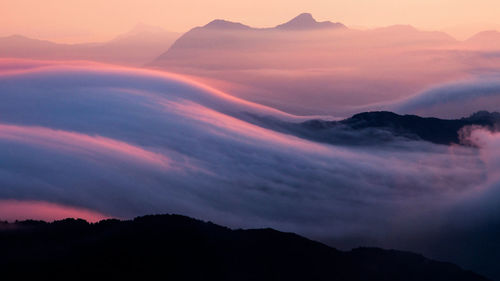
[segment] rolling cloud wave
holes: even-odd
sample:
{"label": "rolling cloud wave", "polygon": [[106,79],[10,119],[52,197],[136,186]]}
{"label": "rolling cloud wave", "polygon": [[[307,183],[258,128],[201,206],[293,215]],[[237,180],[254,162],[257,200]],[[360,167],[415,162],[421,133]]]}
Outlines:
{"label": "rolling cloud wave", "polygon": [[0,200],[19,201],[38,201],[84,209],[110,216],[123,218],[151,213],[175,212],[210,220],[234,227],[256,227],[269,226],[288,231],[293,231],[326,241],[346,241],[353,238],[390,244],[385,238],[389,229],[394,233],[405,233],[424,220],[440,221],[472,194],[482,194],[491,184],[492,164],[484,159],[483,149],[454,146],[444,146],[416,141],[402,141],[396,146],[356,147],[336,146],[309,141],[261,127],[252,123],[250,116],[265,116],[292,122],[305,119],[266,107],[240,100],[175,75],[81,63],[70,66],[60,64],[27,66],[22,70],[11,71],[4,64],[0,82]]}
{"label": "rolling cloud wave", "polygon": [[479,76],[473,79],[465,80],[460,80],[435,86],[414,96],[406,98],[385,108],[401,113],[422,115],[445,118],[457,118],[464,117],[481,110],[498,111],[498,104],[500,104],[500,78],[497,73],[496,75]]}

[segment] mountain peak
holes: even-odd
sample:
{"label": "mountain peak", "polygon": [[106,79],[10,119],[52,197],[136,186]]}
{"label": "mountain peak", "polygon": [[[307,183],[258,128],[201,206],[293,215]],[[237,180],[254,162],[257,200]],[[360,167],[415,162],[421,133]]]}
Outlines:
{"label": "mountain peak", "polygon": [[283,24],[276,26],[277,29],[288,30],[302,30],[319,29],[342,28],[346,28],[344,24],[338,23],[334,23],[329,21],[319,22],[315,20],[311,13],[302,13],[295,17],[289,21]]}
{"label": "mountain peak", "polygon": [[230,29],[234,30],[243,29],[250,29],[250,27],[240,23],[228,21],[220,19],[217,19],[210,22],[204,26],[205,28],[220,29],[225,29],[230,30]]}
{"label": "mountain peak", "polygon": [[302,13],[300,14],[291,20],[292,21],[303,21],[316,22],[316,21],[312,15],[311,13]]}
{"label": "mountain peak", "polygon": [[473,36],[466,40],[467,41],[483,41],[481,40],[487,41],[493,39],[499,38],[500,36],[500,32],[496,30],[487,30],[474,34]]}

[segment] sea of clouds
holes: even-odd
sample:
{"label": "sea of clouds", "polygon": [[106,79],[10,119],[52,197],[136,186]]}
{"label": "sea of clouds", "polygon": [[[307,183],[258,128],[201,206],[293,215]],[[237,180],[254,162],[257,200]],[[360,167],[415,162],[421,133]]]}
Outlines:
{"label": "sea of clouds", "polygon": [[[454,240],[450,235],[498,220],[500,169],[499,156],[500,136],[480,128],[471,128],[463,137],[469,142],[473,142],[477,147],[455,145],[447,146],[418,141],[395,140],[391,144],[371,146],[337,146],[310,141],[259,126],[251,116],[259,116],[292,122],[298,122],[308,118],[293,115],[235,98],[180,76],[166,73],[75,62],[69,64],[26,61],[15,63],[11,60],[2,60],[0,64],[0,205],[15,202],[44,202],[83,209],[112,217],[125,218],[154,213],[178,213],[212,221],[232,227],[272,227],[285,231],[292,231],[342,247],[363,245],[408,248],[429,246],[428,253],[447,258],[451,251],[433,251],[429,241]],[[471,87],[467,84],[430,91],[399,106],[400,111],[424,107],[430,102],[444,104],[461,102],[449,92],[464,92]],[[478,98],[489,95],[496,83],[485,84]],[[475,98],[470,93],[463,98]],[[451,224],[455,232],[448,231]]]}

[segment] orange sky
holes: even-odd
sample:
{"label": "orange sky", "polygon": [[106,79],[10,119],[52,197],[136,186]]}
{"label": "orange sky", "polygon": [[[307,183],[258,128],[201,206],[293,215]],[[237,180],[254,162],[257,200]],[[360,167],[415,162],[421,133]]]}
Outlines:
{"label": "orange sky", "polygon": [[43,0],[0,0],[0,36],[19,34],[62,42],[100,41],[109,39],[120,33],[128,30],[138,23],[160,26],[168,30],[184,32],[192,27],[204,24],[217,17],[245,23],[254,26],[273,26],[283,22],[302,12],[310,12],[319,20],[340,21],[350,26],[363,26],[367,27],[397,24],[410,24],[423,29],[443,29],[458,37],[464,37],[482,29],[495,28],[500,21],[497,17],[500,13],[500,1],[496,0],[320,0],[254,0],[250,1],[218,0],[204,1],[194,0]]}

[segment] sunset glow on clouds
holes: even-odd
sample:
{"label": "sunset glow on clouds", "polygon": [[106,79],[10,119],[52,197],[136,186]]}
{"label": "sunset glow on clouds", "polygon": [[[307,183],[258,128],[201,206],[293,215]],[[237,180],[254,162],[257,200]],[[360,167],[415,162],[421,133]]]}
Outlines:
{"label": "sunset glow on clouds", "polygon": [[46,202],[28,201],[0,200],[0,212],[2,215],[2,219],[11,221],[16,220],[49,220],[49,221],[66,219],[67,218],[81,218],[86,220],[89,222],[97,222],[104,219],[108,219],[109,217],[98,213],[80,208],[70,207]]}
{"label": "sunset glow on clouds", "polygon": [[415,114],[425,116],[431,116],[445,118],[459,118],[481,110],[493,111],[497,111],[500,103],[500,77],[498,73],[488,75],[480,76],[475,79],[460,80],[433,87],[416,95],[404,99],[395,103],[394,105],[386,106],[386,109],[390,109],[398,112]]}
{"label": "sunset glow on clouds", "polygon": [[272,228],[301,235],[343,249],[365,246],[414,251],[439,260],[450,261],[485,274],[500,273],[496,265],[476,264],[480,260],[500,260],[500,153],[500,41],[499,2],[495,0],[418,0],[246,1],[151,0],[101,1],[94,0],[0,1],[0,220],[58,220],[70,217],[96,222],[108,218],[127,219],[150,214],[179,214],[233,228]]}
{"label": "sunset glow on clouds", "polygon": [[[377,109],[395,110],[402,113],[416,113],[417,100],[422,100],[428,91],[432,91],[431,96],[438,90],[441,97],[454,84],[471,84],[462,90],[472,96],[472,84],[484,88],[483,82],[494,83],[498,76],[499,61],[497,51],[487,46],[499,46],[500,32],[488,32],[466,41],[459,41],[442,32],[420,30],[410,26],[402,25],[366,30],[357,30],[344,27],[327,29],[297,30],[284,31],[278,28],[260,29],[225,21],[213,21],[202,27],[195,28],[184,34],[167,50],[155,60],[146,65],[151,68],[183,74],[244,99],[276,108],[291,113],[303,115],[331,115],[337,117],[347,117],[358,112]],[[464,117],[478,110],[480,104],[450,112],[446,117]],[[309,14],[301,14],[289,22],[316,25],[321,25]],[[437,106],[433,111],[434,116],[444,116],[446,110],[440,113]],[[386,106],[396,103],[404,108]],[[408,102],[415,104],[415,108],[410,108]]]}
{"label": "sunset glow on clouds", "polygon": [[398,144],[371,148],[328,145],[309,141],[260,127],[251,116],[260,116],[295,123],[305,119],[269,108],[242,101],[175,75],[81,63],[69,67],[55,63],[42,66],[26,63],[25,71],[10,72],[7,61],[0,76],[1,103],[0,134],[0,182],[0,199],[15,202],[47,202],[80,208],[114,217],[124,218],[151,213],[176,212],[211,220],[235,227],[271,226],[320,238],[342,240],[352,234],[371,233],[365,239],[381,239],[382,230],[387,226],[403,231],[409,227],[405,222],[410,218],[419,220],[427,215],[416,211],[422,208],[433,210],[435,218],[446,215],[449,209],[469,193],[484,192],[477,188],[488,182],[490,169],[484,169],[484,160],[477,149],[457,146],[452,148],[419,141],[402,141]]}

